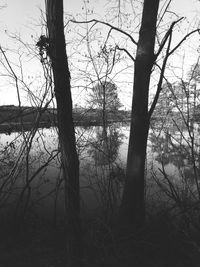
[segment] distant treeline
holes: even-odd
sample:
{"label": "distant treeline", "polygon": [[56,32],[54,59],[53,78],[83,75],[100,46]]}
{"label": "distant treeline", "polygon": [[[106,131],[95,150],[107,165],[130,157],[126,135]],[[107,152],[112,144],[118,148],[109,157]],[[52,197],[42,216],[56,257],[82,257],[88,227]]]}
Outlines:
{"label": "distant treeline", "polygon": [[[44,108],[30,107],[24,106],[22,107],[11,105],[7,106],[0,106],[0,132],[9,132],[21,130],[22,124],[25,129],[31,128],[35,123],[39,127],[46,127],[55,126],[57,122],[57,110],[54,108]],[[75,108],[73,111],[73,116],[75,125],[80,126],[101,125],[101,115],[102,111],[97,109]],[[130,111],[119,110],[115,111],[108,111],[106,115],[108,121],[113,122],[128,121],[130,118]]]}

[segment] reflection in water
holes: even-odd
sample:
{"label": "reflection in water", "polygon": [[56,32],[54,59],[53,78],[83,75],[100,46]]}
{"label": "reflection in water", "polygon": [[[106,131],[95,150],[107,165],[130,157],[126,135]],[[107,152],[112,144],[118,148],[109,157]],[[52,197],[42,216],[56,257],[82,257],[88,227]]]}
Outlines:
{"label": "reflection in water", "polygon": [[[64,208],[64,197],[62,173],[60,167],[60,158],[58,152],[58,147],[57,132],[55,128],[38,130],[33,139],[31,147],[27,157],[27,150],[26,142],[30,140],[27,132],[26,139],[19,133],[13,133],[10,135],[0,134],[0,213],[8,207],[24,207],[27,205],[29,210],[37,210],[37,214],[45,215],[45,211],[51,217],[58,217],[63,218]],[[97,207],[104,208],[104,212],[108,217],[108,211],[114,211],[119,202],[120,198],[125,174],[124,171],[128,144],[129,126],[121,125],[116,123],[105,127],[99,126],[83,128],[84,127],[76,127],[77,146],[80,160],[80,174],[81,196],[82,203],[85,208],[81,209],[94,211]],[[149,189],[152,178],[150,166],[153,166],[154,171],[164,166],[167,173],[176,183],[195,184],[199,178],[199,144],[194,142],[192,148],[190,137],[186,131],[182,134],[169,127],[160,131],[152,129],[149,134],[149,138],[147,156],[147,184]],[[163,177],[162,173],[157,171],[159,179]],[[155,194],[155,186],[151,191]]]}
{"label": "reflection in water", "polygon": [[94,132],[90,134],[87,140],[87,146],[86,153],[88,156],[88,160],[84,160],[82,163],[81,174],[81,181],[82,185],[85,189],[84,200],[85,198],[86,203],[89,203],[89,208],[98,209],[104,214],[105,218],[109,219],[111,213],[115,211],[119,203],[121,195],[122,188],[124,177],[124,171],[123,164],[119,158],[119,149],[122,144],[124,140],[124,134],[123,134],[119,124],[113,124],[106,127],[101,126],[93,128]]}
{"label": "reflection in water", "polygon": [[149,139],[152,145],[152,152],[156,152],[157,156],[156,155],[155,160],[166,165],[170,163],[173,163],[176,167],[180,167],[185,165],[185,161],[186,161],[188,157],[186,151],[185,152],[186,147],[184,146],[174,144],[169,133],[163,133],[163,135],[158,136],[152,132],[151,132],[149,136]]}
{"label": "reflection in water", "polygon": [[[1,145],[0,150],[0,168],[4,171],[1,171],[0,188],[0,213],[5,215],[6,219],[9,216],[15,220],[20,217],[27,218],[27,214],[35,215],[39,212],[43,215],[51,205],[51,212],[54,212],[55,202],[57,196],[59,177],[58,178],[59,168],[58,144],[55,129],[51,129],[38,129],[34,135],[30,132],[19,133],[15,132],[10,135],[2,134],[0,136]],[[1,221],[3,220],[3,216],[1,216]]]}
{"label": "reflection in water", "polygon": [[[59,154],[57,132],[54,127],[49,129],[39,129],[32,140],[29,137],[29,132],[25,133],[25,138],[19,133],[12,133],[11,135],[1,134],[0,160],[1,162],[0,166],[1,170],[0,181],[0,214],[3,210],[7,213],[9,204],[11,216],[18,209],[20,214],[30,211],[29,212],[50,217],[58,217],[63,218],[64,206],[64,197],[62,173],[60,168],[61,164]],[[123,180],[124,174],[120,162],[117,163],[119,148],[123,141],[123,135],[117,124],[105,128],[99,127],[90,127],[86,128],[80,127],[76,127],[77,141],[77,146],[80,160],[81,196],[88,208],[92,206],[96,209],[98,205],[102,206],[105,202],[108,208],[117,203],[116,197],[118,181],[117,178]],[[29,143],[31,145],[29,150]]]}
{"label": "reflection in water", "polygon": [[90,144],[90,148],[88,149],[88,153],[93,159],[96,165],[105,165],[110,164],[116,161],[118,154],[119,146],[121,145],[123,136],[116,124],[112,125],[107,126],[109,127],[96,127],[96,134],[95,139],[91,140]]}
{"label": "reflection in water", "polygon": [[160,208],[162,213],[163,208],[171,212],[179,217],[181,222],[186,222],[188,226],[191,222],[196,224],[197,213],[199,217],[200,183],[200,177],[199,150],[200,146],[199,139],[199,131],[194,131],[194,127],[183,127],[171,122],[167,124],[163,124],[161,129],[152,128],[149,134],[149,142],[151,151],[153,156],[152,167],[151,171],[149,173],[150,175],[147,180],[147,196],[146,198],[149,209],[153,212],[157,209],[158,211]]}
{"label": "reflection in water", "polygon": [[[156,161],[161,164],[165,167],[168,165],[174,166],[179,170],[179,177],[176,177],[178,181],[180,176],[184,180],[191,183],[197,182],[199,178],[200,172],[200,162],[199,143],[196,141],[198,133],[193,132],[193,129],[185,130],[180,129],[175,132],[172,125],[161,132],[151,131],[149,135],[149,139],[151,143],[151,149],[155,156]],[[169,175],[171,174],[169,170]]]}

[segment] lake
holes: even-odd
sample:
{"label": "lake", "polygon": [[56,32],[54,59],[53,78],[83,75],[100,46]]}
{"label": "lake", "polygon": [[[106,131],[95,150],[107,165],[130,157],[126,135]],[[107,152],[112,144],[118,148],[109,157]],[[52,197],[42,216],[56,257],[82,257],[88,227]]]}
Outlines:
{"label": "lake", "polygon": [[[0,156],[1,162],[0,167],[1,171],[0,180],[0,209],[5,216],[12,213],[15,210],[22,210],[31,214],[31,216],[42,216],[58,220],[63,219],[64,209],[64,200],[62,172],[60,166],[60,158],[58,152],[59,147],[56,127],[47,128],[43,128],[22,133],[14,132],[9,135],[4,133],[0,134]],[[114,210],[119,203],[122,191],[125,173],[124,172],[127,156],[128,140],[130,128],[127,124],[119,123],[115,123],[104,129],[100,126],[82,127],[75,127],[77,146],[80,162],[80,177],[82,213],[88,216],[99,210],[103,210],[106,214],[109,210]],[[167,195],[170,183],[177,187],[183,188],[188,184],[196,192],[196,185],[195,180],[199,174],[199,139],[199,128],[197,124],[192,128],[192,134],[184,129],[184,131],[179,131],[171,127],[159,129],[151,128],[149,135],[147,153],[146,171],[147,196],[148,204],[152,200],[166,201]]]}

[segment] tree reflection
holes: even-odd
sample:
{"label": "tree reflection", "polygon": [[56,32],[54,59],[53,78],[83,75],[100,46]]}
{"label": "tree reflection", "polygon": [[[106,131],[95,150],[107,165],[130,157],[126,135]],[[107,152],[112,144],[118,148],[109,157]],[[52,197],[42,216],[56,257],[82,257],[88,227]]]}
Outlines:
{"label": "tree reflection", "polygon": [[164,131],[159,135],[154,132],[150,132],[149,139],[151,143],[152,151],[154,153],[154,159],[159,163],[165,166],[168,164],[172,164],[177,167],[181,176],[186,180],[192,183],[195,181],[195,177],[198,176],[199,178],[200,168],[200,162],[199,145],[196,146],[194,150],[190,143],[190,141],[186,142],[186,139],[181,132],[177,138],[176,134],[171,134],[169,129]]}
{"label": "tree reflection", "polygon": [[149,136],[149,140],[151,141],[152,147],[152,152],[156,153],[155,159],[156,161],[165,165],[172,163],[177,167],[179,167],[184,166],[185,162],[188,158],[188,156],[186,152],[186,147],[180,144],[177,145],[172,142],[171,136],[169,133],[165,133],[162,135],[158,136],[155,134],[151,133]]}
{"label": "tree reflection", "polygon": [[118,158],[119,152],[119,148],[122,143],[124,135],[121,131],[122,131],[118,124],[107,124],[107,127],[100,126],[95,128],[95,135],[89,139],[89,145],[87,152],[90,158],[94,164],[89,163],[87,167],[87,174],[86,176],[89,181],[89,186],[92,190],[98,203],[100,209],[105,219],[109,221],[112,217],[119,205],[121,198],[122,187],[124,180],[124,169],[122,164]]}
{"label": "tree reflection", "polygon": [[90,145],[90,149],[89,147],[88,152],[91,157],[94,161],[96,165],[100,166],[101,165],[107,165],[115,162],[117,158],[118,154],[119,147],[122,142],[123,135],[120,131],[118,126],[116,124],[114,125],[109,125],[106,127],[101,127],[103,126],[96,127],[96,134],[95,139],[91,140]]}

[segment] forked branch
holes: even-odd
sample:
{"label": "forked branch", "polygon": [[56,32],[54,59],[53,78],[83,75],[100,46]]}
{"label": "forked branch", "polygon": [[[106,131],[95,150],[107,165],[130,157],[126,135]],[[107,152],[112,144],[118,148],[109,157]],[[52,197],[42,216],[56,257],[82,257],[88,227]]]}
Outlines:
{"label": "forked branch", "polygon": [[125,35],[136,45],[137,45],[137,42],[135,40],[130,34],[123,30],[109,23],[102,21],[94,19],[86,21],[81,21],[71,20],[69,21],[77,24],[84,24],[95,23],[93,24],[99,23],[107,26],[110,27],[111,30],[114,30],[119,32]]}

